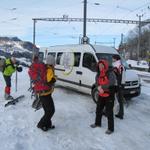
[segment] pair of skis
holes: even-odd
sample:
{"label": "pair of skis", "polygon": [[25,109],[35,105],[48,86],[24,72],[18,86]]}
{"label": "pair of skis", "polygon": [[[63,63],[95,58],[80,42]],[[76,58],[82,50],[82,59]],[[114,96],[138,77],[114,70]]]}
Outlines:
{"label": "pair of skis", "polygon": [[6,103],[5,106],[6,107],[10,105],[14,105],[25,97],[25,95],[21,95],[19,96],[15,98],[14,98]]}

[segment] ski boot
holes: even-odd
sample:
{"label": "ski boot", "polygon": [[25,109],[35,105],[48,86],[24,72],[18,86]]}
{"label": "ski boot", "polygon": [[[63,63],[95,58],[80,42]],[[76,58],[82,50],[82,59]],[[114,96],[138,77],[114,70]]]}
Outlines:
{"label": "ski boot", "polygon": [[9,94],[5,93],[4,97],[6,101],[7,100],[13,100],[14,98]]}

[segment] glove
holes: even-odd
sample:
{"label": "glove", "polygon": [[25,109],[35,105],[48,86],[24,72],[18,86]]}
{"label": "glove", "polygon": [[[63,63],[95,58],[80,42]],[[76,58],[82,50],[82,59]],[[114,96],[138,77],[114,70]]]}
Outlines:
{"label": "glove", "polygon": [[16,66],[19,66],[20,62],[18,61],[16,61],[15,65],[16,63]]}
{"label": "glove", "polygon": [[16,67],[16,69],[18,72],[22,72],[23,68],[22,70],[22,67]]}
{"label": "glove", "polygon": [[99,91],[101,95],[102,93],[103,95],[104,91],[101,87],[102,86],[98,86],[98,91]]}
{"label": "glove", "polygon": [[49,86],[53,86],[56,81],[55,77],[54,79],[53,77],[51,81],[46,84]]}

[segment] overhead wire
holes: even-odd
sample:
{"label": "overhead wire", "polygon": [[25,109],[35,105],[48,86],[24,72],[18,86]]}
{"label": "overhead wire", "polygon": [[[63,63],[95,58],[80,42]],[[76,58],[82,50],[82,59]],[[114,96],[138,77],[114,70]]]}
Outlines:
{"label": "overhead wire", "polygon": [[[127,17],[128,16],[132,13],[135,12],[135,11],[140,9],[148,5],[149,4],[150,4],[150,2],[145,4],[132,10],[128,9],[129,12],[130,10],[130,12],[126,14],[123,18]],[[108,28],[107,32],[109,29],[110,31],[111,33],[111,30],[114,30],[112,28]],[[126,28],[128,27],[123,27],[122,30],[123,32],[125,28]],[[123,8],[119,6],[118,8]],[[125,9],[124,6],[123,9]],[[128,24],[127,23],[127,25],[128,25]]]}

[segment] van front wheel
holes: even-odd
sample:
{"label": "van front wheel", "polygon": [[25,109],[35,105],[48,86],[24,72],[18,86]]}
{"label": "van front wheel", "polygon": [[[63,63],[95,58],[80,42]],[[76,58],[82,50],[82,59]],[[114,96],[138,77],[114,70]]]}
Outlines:
{"label": "van front wheel", "polygon": [[99,95],[98,94],[98,89],[95,87],[92,91],[92,98],[95,103],[97,103]]}

